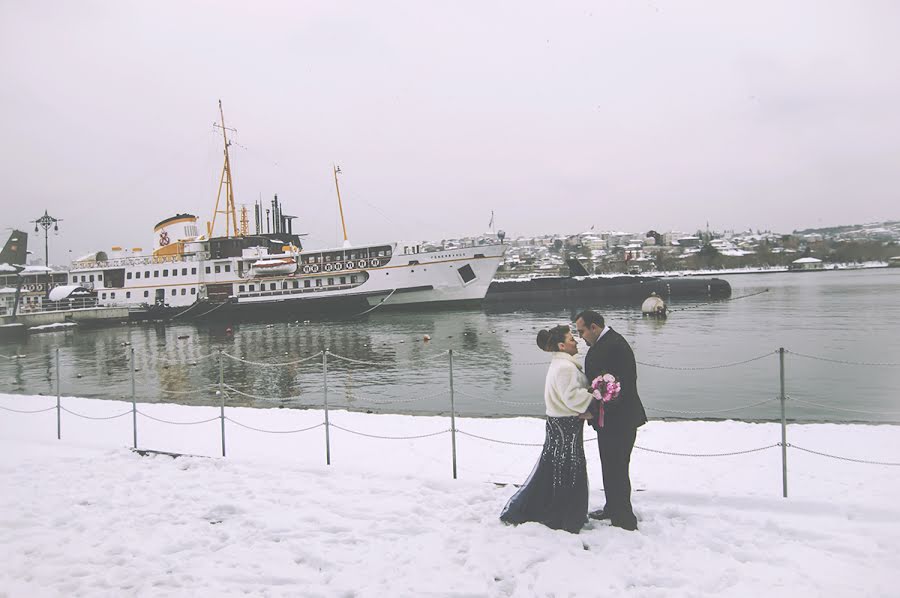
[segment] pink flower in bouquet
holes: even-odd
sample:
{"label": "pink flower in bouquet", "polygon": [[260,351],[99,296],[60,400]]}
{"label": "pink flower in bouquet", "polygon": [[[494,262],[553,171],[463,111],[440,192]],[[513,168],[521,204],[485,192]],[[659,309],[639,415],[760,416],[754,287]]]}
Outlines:
{"label": "pink flower in bouquet", "polygon": [[614,375],[608,373],[597,377],[593,381],[591,385],[592,393],[596,399],[604,403],[612,400],[618,397],[621,391],[621,385],[616,379]]}

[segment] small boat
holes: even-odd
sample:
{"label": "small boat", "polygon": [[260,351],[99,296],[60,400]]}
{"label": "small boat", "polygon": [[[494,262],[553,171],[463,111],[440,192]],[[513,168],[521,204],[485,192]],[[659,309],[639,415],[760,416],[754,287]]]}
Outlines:
{"label": "small boat", "polygon": [[251,276],[257,277],[279,275],[289,275],[295,273],[297,269],[297,261],[292,257],[285,257],[283,258],[273,258],[261,259],[252,263],[250,272]]}

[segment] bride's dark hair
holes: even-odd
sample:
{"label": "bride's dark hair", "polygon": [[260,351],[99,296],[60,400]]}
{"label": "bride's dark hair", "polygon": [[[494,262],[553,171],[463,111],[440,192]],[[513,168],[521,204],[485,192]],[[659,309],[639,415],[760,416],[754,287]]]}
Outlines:
{"label": "bride's dark hair", "polygon": [[548,330],[543,329],[538,332],[536,341],[538,346],[543,350],[549,352],[553,352],[558,350],[558,344],[565,342],[566,335],[570,332],[569,326],[563,325],[558,325]]}

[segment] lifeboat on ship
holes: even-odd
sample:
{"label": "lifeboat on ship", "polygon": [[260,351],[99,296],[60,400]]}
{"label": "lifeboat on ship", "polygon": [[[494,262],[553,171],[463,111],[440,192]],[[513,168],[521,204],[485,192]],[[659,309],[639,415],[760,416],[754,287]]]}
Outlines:
{"label": "lifeboat on ship", "polygon": [[266,258],[255,261],[251,266],[250,272],[252,276],[258,277],[280,275],[290,275],[297,271],[297,261],[292,257],[285,257],[283,258]]}

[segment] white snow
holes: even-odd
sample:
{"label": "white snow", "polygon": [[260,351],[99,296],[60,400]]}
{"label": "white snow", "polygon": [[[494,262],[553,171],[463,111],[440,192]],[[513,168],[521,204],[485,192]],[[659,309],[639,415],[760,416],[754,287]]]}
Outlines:
{"label": "white snow", "polygon": [[[173,459],[165,456],[141,457],[131,452],[132,422],[129,403],[62,397],[64,408],[92,417],[125,416],[108,420],[87,420],[62,412],[62,440],[56,440],[56,410],[33,414],[0,411],[0,596],[424,596],[896,596],[900,563],[900,468],[834,460],[791,449],[788,455],[790,499],[781,498],[780,447],[733,457],[688,458],[635,450],[632,463],[633,499],[641,530],[632,534],[597,522],[577,536],[533,524],[511,527],[499,523],[498,514],[515,487],[493,483],[524,482],[541,448],[503,445],[458,434],[459,480],[451,479],[450,434],[412,440],[382,440],[331,429],[331,466],[325,465],[324,427],[297,434],[264,434],[226,422],[227,458],[221,458],[220,420],[196,425],[169,425],[138,415],[138,447],[211,456]],[[780,441],[778,424],[653,421],[639,431],[638,446],[666,451],[712,453],[763,447]],[[897,426],[789,425],[788,442],[807,448],[854,458],[897,462],[900,430]],[[449,418],[332,412],[331,424],[375,435],[418,435],[449,429]],[[524,443],[543,441],[543,421],[534,419],[457,419],[457,429],[481,436]],[[228,408],[226,416],[247,426],[288,431],[323,422],[322,411]],[[218,408],[139,403],[138,410],[158,419],[186,422],[218,417]],[[56,406],[56,397],[0,395],[0,408],[30,410]],[[595,443],[587,443],[592,508],[602,506],[601,476]]]}

